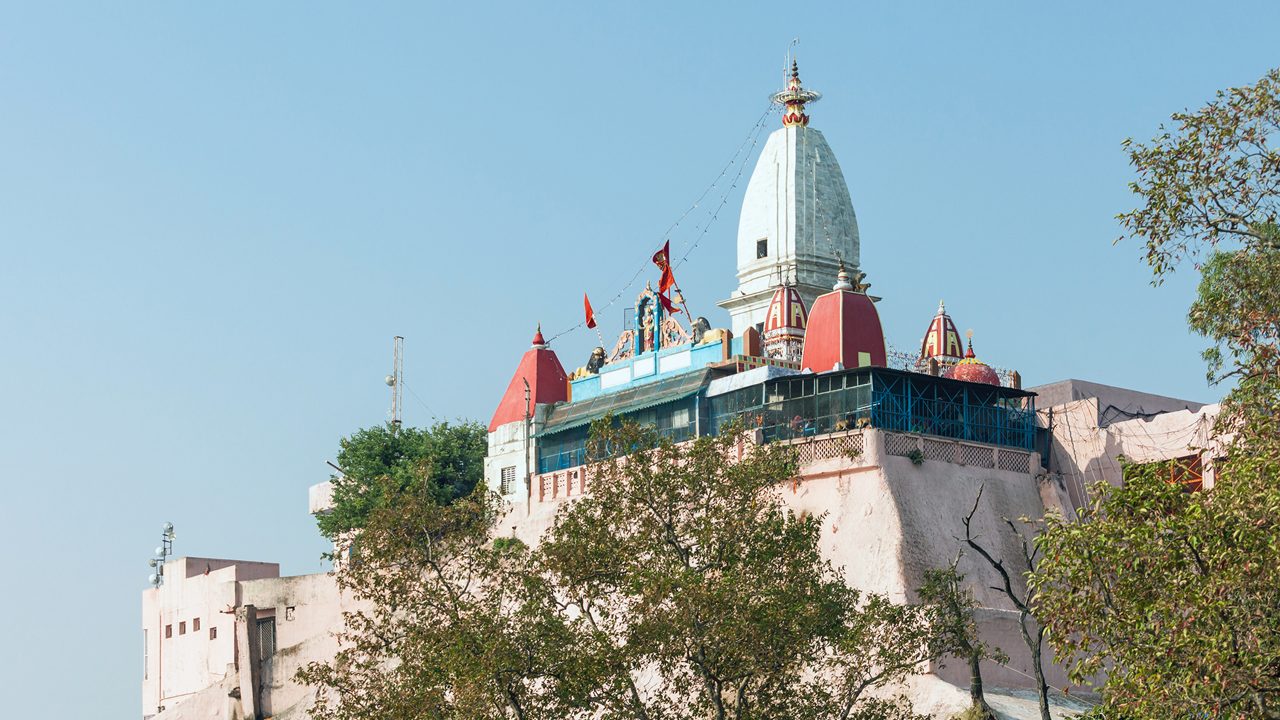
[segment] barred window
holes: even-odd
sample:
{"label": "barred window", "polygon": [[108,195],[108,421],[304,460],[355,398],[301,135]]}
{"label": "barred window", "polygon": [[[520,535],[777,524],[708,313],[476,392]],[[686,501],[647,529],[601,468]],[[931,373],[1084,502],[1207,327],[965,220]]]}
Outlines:
{"label": "barred window", "polygon": [[515,482],[516,470],[516,466],[509,466],[501,468],[500,492],[503,496],[511,493]]}
{"label": "barred window", "polygon": [[259,648],[260,653],[259,657],[264,660],[274,655],[276,648],[276,631],[275,618],[258,619],[257,624]]}

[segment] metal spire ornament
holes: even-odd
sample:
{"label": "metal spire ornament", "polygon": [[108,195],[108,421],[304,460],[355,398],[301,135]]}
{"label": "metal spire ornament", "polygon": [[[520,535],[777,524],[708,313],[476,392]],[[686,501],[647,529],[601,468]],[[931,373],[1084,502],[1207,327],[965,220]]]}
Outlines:
{"label": "metal spire ornament", "polygon": [[784,127],[807,126],[809,122],[809,117],[805,112],[805,104],[818,101],[821,97],[820,93],[803,87],[798,72],[798,63],[793,59],[790,77],[787,83],[787,88],[772,95],[772,101],[785,107],[782,118]]}

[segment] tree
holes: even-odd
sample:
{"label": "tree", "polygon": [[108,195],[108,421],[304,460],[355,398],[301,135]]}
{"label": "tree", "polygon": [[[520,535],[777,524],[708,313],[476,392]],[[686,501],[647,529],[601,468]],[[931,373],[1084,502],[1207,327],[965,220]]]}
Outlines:
{"label": "tree", "polygon": [[547,720],[569,716],[575,699],[558,694],[572,689],[572,683],[559,682],[574,662],[564,651],[580,642],[551,610],[556,606],[526,547],[517,542],[494,543],[489,535],[499,511],[497,496],[478,492],[443,506],[431,494],[419,492],[398,494],[395,501],[372,509],[360,537],[357,555],[338,572],[339,587],[361,600],[360,609],[346,613],[339,651],[332,661],[311,664],[298,673],[298,681],[318,687],[317,702],[311,712],[316,720],[412,719],[471,720]]}
{"label": "tree", "polygon": [[550,575],[591,640],[591,653],[604,660],[607,718],[866,718],[911,715],[901,703],[870,702],[868,692],[914,673],[920,664],[936,654],[931,608],[895,605],[885,598],[852,590],[819,551],[820,517],[794,515],[783,505],[778,487],[796,475],[794,450],[779,444],[753,446],[734,428],[678,446],[630,423],[614,428],[603,422],[592,429],[590,494],[559,515],[540,548]]}
{"label": "tree", "polygon": [[347,532],[363,527],[374,510],[394,505],[405,494],[425,494],[438,503],[445,504],[468,495],[483,476],[483,462],[488,447],[484,427],[471,421],[455,424],[440,422],[428,428],[397,428],[387,425],[365,428],[341,440],[337,463],[343,472],[333,477],[333,509],[316,517],[321,533],[332,540]]}
{"label": "tree", "polygon": [[[1074,658],[1070,670],[1072,681],[1083,685],[1100,672],[1108,673],[1102,689],[1106,707],[1134,718],[1280,718],[1280,552],[1280,493],[1255,494],[1236,482],[1242,475],[1237,471],[1211,492],[1189,493],[1154,467],[1131,468],[1124,486],[1114,489],[1100,482],[1079,523],[1052,516],[1039,542],[1044,555],[1033,581],[1039,590],[1038,611],[1050,627],[1050,638],[1061,658]],[[1266,470],[1274,483],[1276,466]]]}
{"label": "tree", "polygon": [[381,717],[650,720],[749,718],[904,720],[916,718],[904,701],[884,698],[884,688],[919,671],[921,664],[945,650],[934,631],[936,607],[900,605],[851,589],[819,552],[820,519],[795,515],[784,507],[777,486],[795,475],[794,451],[779,445],[753,446],[737,430],[676,445],[648,429],[605,422],[593,428],[588,494],[563,506],[537,549],[509,538],[488,539],[500,522],[495,498],[470,497],[442,507],[424,493],[411,493],[371,512],[356,559],[339,570],[339,583],[369,607],[350,616],[337,659],[308,667],[299,678],[320,688],[317,720]]}
{"label": "tree", "polygon": [[1142,241],[1157,285],[1185,261],[1208,257],[1195,268],[1203,270],[1198,296],[1190,311],[1190,326],[1215,344],[1206,353],[1211,381],[1234,380],[1237,384],[1224,402],[1227,422],[1274,422],[1280,390],[1280,295],[1276,273],[1280,263],[1280,236],[1276,223],[1280,202],[1280,152],[1274,146],[1280,135],[1280,69],[1272,69],[1254,85],[1219,91],[1215,99],[1196,111],[1173,114],[1176,130],[1165,129],[1148,144],[1124,141],[1137,177],[1129,186],[1141,201],[1140,206],[1117,217],[1131,238]]}
{"label": "tree", "polygon": [[1038,608],[1060,658],[1072,658],[1071,677],[1080,683],[1105,670],[1103,714],[1131,718],[1280,718],[1280,525],[1280,354],[1276,353],[1280,329],[1280,239],[1275,222],[1280,189],[1280,153],[1272,149],[1280,124],[1280,70],[1272,70],[1255,85],[1223,91],[1202,109],[1173,115],[1176,125],[1147,144],[1125,143],[1139,178],[1130,185],[1143,204],[1119,217],[1131,237],[1144,241],[1156,284],[1186,260],[1196,260],[1203,277],[1189,317],[1191,327],[1214,343],[1206,352],[1211,380],[1236,382],[1224,401],[1217,429],[1224,443],[1213,462],[1218,480],[1210,492],[1186,492],[1155,465],[1126,467],[1124,487],[1097,486],[1079,524],[1051,516],[1038,542],[1043,558],[1032,580],[1039,593]]}
{"label": "tree", "polygon": [[950,653],[966,659],[970,673],[970,691],[971,709],[976,715],[973,720],[994,720],[995,715],[985,699],[981,668],[981,661],[989,658],[1003,663],[1007,658],[1002,651],[981,641],[975,616],[978,604],[971,590],[964,585],[965,576],[957,570],[962,554],[958,553],[948,566],[925,571],[925,585],[918,590],[921,600],[937,609],[938,628],[941,634],[941,644],[951,649]]}
{"label": "tree", "polygon": [[[998,559],[972,535],[972,520],[979,506],[985,485],[978,492],[972,509],[962,521],[965,531],[965,543],[974,551],[1001,577],[1001,585],[996,590],[1004,593],[1019,613],[1019,629],[1030,654],[1036,685],[1041,720],[1051,720],[1048,688],[1043,669],[1043,642],[1045,627],[1035,616],[1036,588],[1028,582],[1024,583],[1020,593],[1016,588],[1003,558]],[[1030,542],[1008,517],[1002,520],[1019,542],[1021,555],[1018,559],[1028,570],[1028,575],[1035,573],[1040,554],[1034,540]]]}

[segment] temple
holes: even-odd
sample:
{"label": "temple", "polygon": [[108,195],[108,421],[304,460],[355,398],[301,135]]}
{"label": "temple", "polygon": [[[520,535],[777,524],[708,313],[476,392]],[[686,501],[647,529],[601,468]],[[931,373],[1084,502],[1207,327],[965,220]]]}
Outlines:
{"label": "temple", "polygon": [[[639,289],[615,340],[596,347],[584,365],[569,372],[532,318],[530,347],[511,361],[511,378],[493,378],[484,484],[508,506],[502,532],[536,545],[562,505],[593,490],[586,449],[591,422],[607,417],[641,422],[676,442],[718,433],[730,423],[748,428],[748,443],[784,443],[796,448],[799,475],[781,491],[789,508],[822,519],[822,551],[853,587],[912,603],[927,571],[955,559],[962,519],[983,492],[972,525],[1020,583],[1026,568],[1002,518],[1040,517],[1051,509],[1069,518],[1087,502],[1089,481],[1123,482],[1118,454],[1144,462],[1175,462],[1176,480],[1192,490],[1213,486],[1214,441],[1208,432],[1217,407],[1075,380],[1026,389],[1019,373],[979,360],[970,330],[966,342],[940,301],[915,354],[893,353],[859,258],[860,238],[850,194],[835,154],[807,112],[820,95],[804,86],[794,62],[784,88],[774,95],[783,125],[768,137],[744,194],[736,240],[736,286],[718,318],[690,317],[679,291],[663,276]],[[144,591],[145,673],[142,688],[144,719],[306,717],[315,693],[293,677],[307,661],[332,659],[343,614],[351,605],[327,574],[280,578],[275,564],[177,557],[164,585]],[[958,565],[980,607],[975,618],[983,641],[1006,652],[1008,661],[983,661],[988,702],[1006,718],[1039,718],[1027,696],[1033,674],[1015,611],[989,566],[967,554]],[[920,712],[948,718],[969,704],[965,663],[934,664],[902,690]],[[329,482],[311,487],[310,512],[321,515],[333,508]],[[882,291],[922,305],[922,326],[932,302],[898,287]],[[1068,682],[1063,668],[1048,662],[1049,683],[1061,687]],[[1080,712],[1087,707],[1066,696],[1054,699],[1057,708]]]}

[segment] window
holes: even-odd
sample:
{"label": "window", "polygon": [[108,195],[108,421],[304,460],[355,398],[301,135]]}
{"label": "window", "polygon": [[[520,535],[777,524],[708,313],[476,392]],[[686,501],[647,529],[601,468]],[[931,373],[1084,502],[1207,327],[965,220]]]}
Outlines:
{"label": "window", "polygon": [[515,465],[501,468],[500,494],[505,495],[510,494],[514,485],[516,470]]}
{"label": "window", "polygon": [[166,639],[171,638],[172,636],[172,626],[173,625],[169,624],[165,626],[165,632],[164,634]]}
{"label": "window", "polygon": [[1203,472],[1201,458],[1198,454],[1179,458],[1172,461],[1170,473],[1170,481],[1175,484],[1181,484],[1187,492],[1196,492],[1203,489]]}
{"label": "window", "polygon": [[1183,457],[1162,461],[1147,463],[1125,465],[1122,476],[1127,483],[1144,472],[1153,471],[1157,477],[1163,478],[1171,484],[1180,485],[1188,492],[1196,492],[1203,489],[1203,469],[1200,455],[1189,455]]}
{"label": "window", "polygon": [[201,623],[199,618],[194,618],[192,621],[192,631],[195,632],[199,631],[201,628]]}
{"label": "window", "polygon": [[179,626],[179,635],[183,635],[186,634],[186,627],[187,625],[185,621],[180,621]]}
{"label": "window", "polygon": [[757,240],[756,247],[756,255],[757,259],[766,258],[768,255],[768,238],[762,238]]}
{"label": "window", "polygon": [[276,634],[275,617],[257,620],[257,624],[260,659],[266,659],[270,657],[275,653],[276,647]]}
{"label": "window", "polygon": [[209,628],[209,639],[214,641],[217,637],[217,626],[213,626]]}

